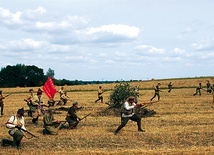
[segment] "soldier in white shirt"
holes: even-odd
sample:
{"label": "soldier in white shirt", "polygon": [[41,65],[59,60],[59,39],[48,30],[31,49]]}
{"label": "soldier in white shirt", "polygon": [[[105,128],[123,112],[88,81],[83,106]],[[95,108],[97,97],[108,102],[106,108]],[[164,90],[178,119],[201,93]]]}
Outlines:
{"label": "soldier in white shirt", "polygon": [[129,97],[127,101],[123,104],[123,106],[121,114],[121,125],[116,129],[114,133],[115,135],[124,127],[125,127],[129,120],[130,118],[133,121],[137,122],[138,130],[140,132],[144,132],[146,131],[142,130],[141,125],[141,117],[137,116],[134,112],[134,108],[138,106],[142,106],[142,104],[138,104],[134,103],[134,97],[132,96],[130,97]]}
{"label": "soldier in white shirt", "polygon": [[8,129],[8,133],[13,137],[13,141],[7,139],[3,139],[2,142],[2,146],[6,146],[11,145],[17,148],[18,149],[20,149],[20,144],[22,139],[24,135],[22,131],[26,131],[24,119],[24,109],[22,108],[20,109],[18,109],[17,114],[13,116],[12,115],[8,121],[7,120],[6,126]]}

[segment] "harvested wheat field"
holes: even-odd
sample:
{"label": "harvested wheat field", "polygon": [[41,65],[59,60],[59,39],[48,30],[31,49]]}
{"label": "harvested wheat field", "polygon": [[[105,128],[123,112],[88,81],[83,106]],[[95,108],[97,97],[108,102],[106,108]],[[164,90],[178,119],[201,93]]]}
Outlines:
{"label": "harvested wheat field", "polygon": [[[76,113],[80,118],[92,112],[90,116],[80,122],[77,129],[69,130],[64,129],[60,130],[58,135],[43,135],[42,132],[43,127],[42,116],[39,119],[39,125],[35,127],[31,122],[31,118],[25,114],[26,129],[40,138],[38,139],[34,138],[28,139],[23,137],[21,149],[17,150],[12,147],[0,147],[0,155],[11,154],[36,155],[43,154],[48,155],[61,154],[96,155],[100,154],[108,155],[112,154],[116,155],[153,154],[166,154],[209,155],[214,154],[214,109],[213,96],[202,90],[202,96],[192,96],[195,92],[195,88],[200,81],[205,87],[206,79],[178,79],[176,80],[171,80],[174,88],[171,93],[167,93],[167,85],[170,80],[138,82],[129,84],[134,85],[140,85],[140,92],[139,103],[148,102],[154,93],[153,86],[159,82],[163,83],[160,88],[162,89],[160,101],[146,108],[157,111],[154,116],[142,118],[142,125],[146,132],[142,133],[138,132],[136,124],[131,121],[115,136],[113,132],[120,124],[120,117],[110,114],[103,115],[101,114],[109,105],[94,102],[97,98],[97,89],[99,85],[69,86],[64,87],[68,92],[70,100],[64,108],[71,106],[73,101],[78,101],[80,106],[85,107]],[[29,88],[2,88],[4,95],[11,93],[13,94],[4,99],[5,108],[4,115],[0,117],[1,126],[0,127],[0,138],[11,138],[8,133],[5,124],[10,117],[16,113],[17,109],[23,107],[27,110],[29,106],[22,100],[27,96]],[[104,96],[104,101],[107,102],[110,94],[115,84],[102,84],[105,91]],[[55,117],[58,120],[65,120],[66,111],[60,110],[61,106],[56,106]],[[47,102],[47,98],[44,93],[44,101]],[[57,93],[55,100],[60,99]],[[214,83],[214,79],[208,79],[212,83]],[[38,87],[33,89],[38,90]]]}

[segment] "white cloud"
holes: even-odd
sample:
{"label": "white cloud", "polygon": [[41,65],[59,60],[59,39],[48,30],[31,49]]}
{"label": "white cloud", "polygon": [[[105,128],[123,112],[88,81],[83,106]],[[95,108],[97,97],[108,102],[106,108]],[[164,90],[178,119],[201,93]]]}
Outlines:
{"label": "white cloud", "polygon": [[136,46],[135,49],[141,51],[145,52],[143,53],[157,54],[161,54],[165,53],[165,49],[153,47],[154,46],[144,45],[138,45],[140,46]]}
{"label": "white cloud", "polygon": [[172,53],[177,54],[184,54],[185,52],[185,50],[183,49],[178,48],[174,48],[172,51]]}
{"label": "white cloud", "polygon": [[214,39],[205,39],[203,40],[199,40],[201,41],[192,44],[192,47],[196,50],[211,50],[212,49],[213,51],[214,45]]}
{"label": "white cloud", "polygon": [[8,25],[9,26],[14,25],[12,24],[18,25],[22,24],[22,22],[20,18],[22,14],[20,11],[16,12],[17,13],[12,13],[8,10],[3,8],[0,8],[0,22],[4,24],[4,25]]}
{"label": "white cloud", "polygon": [[8,49],[17,50],[32,50],[39,49],[46,46],[49,43],[42,41],[36,41],[30,38],[26,39],[22,39],[19,41],[12,41],[8,42],[7,47]]}
{"label": "white cloud", "polygon": [[86,34],[93,35],[97,35],[99,38],[99,34],[109,34],[115,36],[123,36],[123,37],[132,39],[133,38],[137,38],[139,35],[141,31],[138,27],[131,26],[118,24],[119,25],[113,24],[109,25],[105,25],[98,27],[94,27],[88,28],[88,32],[87,30]]}

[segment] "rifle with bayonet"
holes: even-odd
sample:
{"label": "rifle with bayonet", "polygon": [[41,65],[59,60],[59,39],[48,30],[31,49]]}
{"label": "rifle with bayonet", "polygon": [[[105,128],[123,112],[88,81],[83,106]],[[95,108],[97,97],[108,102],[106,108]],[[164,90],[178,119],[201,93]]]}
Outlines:
{"label": "rifle with bayonet", "polygon": [[21,130],[27,133],[33,137],[39,139],[39,137],[26,130],[22,128],[20,128]]}
{"label": "rifle with bayonet", "polygon": [[[31,135],[32,137],[37,138],[39,139],[39,137],[31,133],[31,132],[28,131],[26,129],[21,128],[21,126],[18,125],[15,128],[17,128],[18,130],[21,130],[29,134],[29,135]],[[6,124],[14,124],[9,122],[8,122]],[[28,138],[28,139],[30,139]],[[15,117],[15,116],[14,116]],[[15,118],[14,119],[15,119]],[[26,137],[27,138],[27,137]]]}
{"label": "rifle with bayonet", "polygon": [[88,114],[83,117],[78,119],[73,125],[68,128],[68,130],[74,128],[74,126],[75,126],[81,121],[84,119],[85,119],[90,115],[92,114],[90,113]]}
{"label": "rifle with bayonet", "polygon": [[145,102],[141,104],[137,104],[140,106],[138,107],[144,108],[153,104],[154,103],[160,102],[158,101],[152,101],[150,102]]}
{"label": "rifle with bayonet", "polygon": [[8,94],[3,97],[5,98],[11,95],[12,93]]}
{"label": "rifle with bayonet", "polygon": [[80,121],[86,118],[90,115],[92,114],[90,113],[79,119],[79,121]]}

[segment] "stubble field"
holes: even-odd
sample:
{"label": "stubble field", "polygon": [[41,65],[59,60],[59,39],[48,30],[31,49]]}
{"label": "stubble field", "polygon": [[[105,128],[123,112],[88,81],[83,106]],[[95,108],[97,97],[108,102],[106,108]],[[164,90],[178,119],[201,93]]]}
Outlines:
{"label": "stubble field", "polygon": [[[140,85],[140,93],[139,102],[148,102],[154,93],[153,86],[160,82],[162,90],[160,102],[148,106],[148,109],[158,112],[152,117],[142,118],[142,127],[147,131],[143,133],[137,131],[136,123],[129,121],[125,128],[120,131],[118,135],[113,134],[114,130],[120,125],[120,117],[113,115],[100,115],[101,112],[106,109],[108,105],[94,102],[97,98],[97,89],[99,85],[71,86],[64,86],[64,89],[68,91],[68,95],[70,100],[65,107],[71,106],[74,101],[78,101],[79,105],[85,107],[76,113],[80,118],[91,112],[91,115],[79,123],[77,129],[69,130],[61,129],[58,135],[43,135],[42,130],[43,126],[42,115],[39,119],[39,125],[35,127],[31,122],[31,118],[25,114],[26,129],[39,137],[39,139],[34,138],[30,139],[23,138],[21,150],[17,150],[11,147],[0,147],[0,154],[4,155],[7,154],[43,154],[47,155],[52,154],[82,154],[86,155],[103,154],[107,155],[112,154],[120,155],[133,154],[195,154],[205,154],[209,155],[214,154],[214,109],[213,96],[202,90],[202,96],[192,96],[195,91],[195,87],[200,81],[205,87],[206,79],[189,79],[187,80],[171,80],[174,88],[171,93],[168,93],[166,88],[169,81],[159,81],[133,82],[129,85]],[[2,88],[3,94],[14,93],[4,99],[5,108],[4,111],[5,115],[0,117],[0,138],[11,138],[8,134],[5,124],[10,117],[16,113],[17,109],[23,107],[27,110],[29,108],[23,100],[28,94],[29,88]],[[104,102],[107,102],[110,94],[115,84],[102,85],[105,91],[104,96]],[[55,118],[58,120],[65,120],[66,111],[60,110],[55,110]],[[44,93],[44,103],[48,102]],[[56,94],[55,100],[59,100],[59,95]],[[212,84],[214,80],[208,79]],[[54,108],[58,109],[62,106],[57,106]],[[36,91],[39,87],[34,88]]]}

